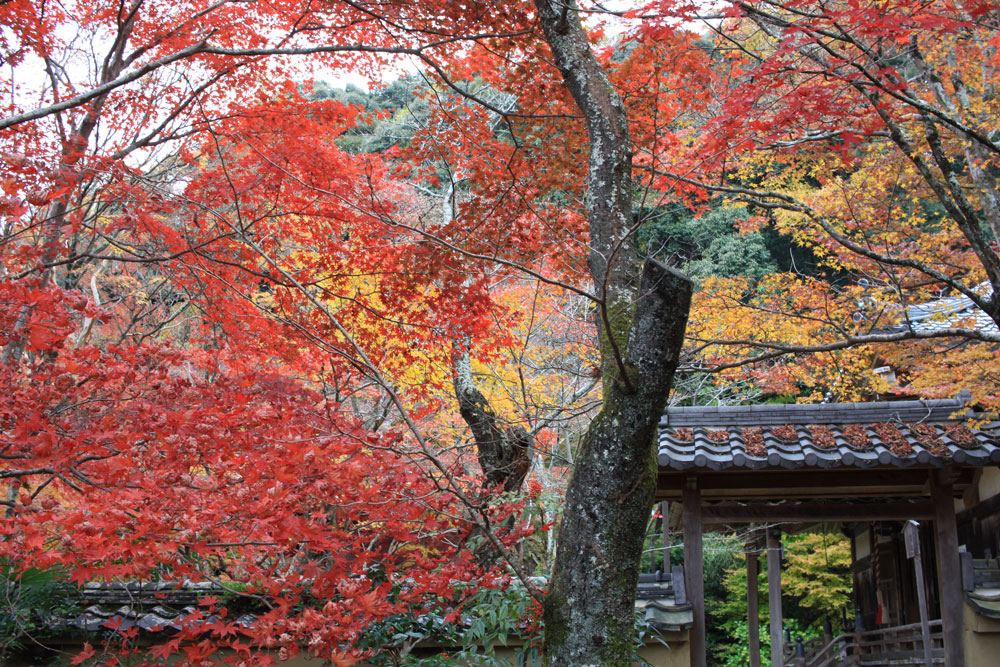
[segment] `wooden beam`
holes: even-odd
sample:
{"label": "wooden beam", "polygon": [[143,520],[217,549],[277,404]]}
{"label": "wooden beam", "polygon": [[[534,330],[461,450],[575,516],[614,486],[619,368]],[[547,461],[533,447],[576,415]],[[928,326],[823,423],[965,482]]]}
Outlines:
{"label": "wooden beam", "polygon": [[[897,468],[890,467],[874,469],[832,469],[760,470],[733,469],[722,471],[698,472],[700,493],[703,500],[727,500],[758,498],[778,499],[809,498],[875,498],[880,497],[915,498],[928,496],[927,478],[930,468],[924,467]],[[661,468],[658,474],[657,500],[680,500],[683,494],[684,482],[688,473]],[[956,475],[953,484],[959,493],[972,483],[974,468],[952,468]]]}
{"label": "wooden beam", "polygon": [[761,663],[759,628],[759,607],[758,584],[759,556],[755,546],[748,545],[746,554],[747,576],[747,610],[749,663],[750,667],[760,667]]}
{"label": "wooden beam", "polygon": [[971,508],[959,512],[956,518],[958,522],[966,522],[977,519],[993,516],[1000,513],[1000,493],[990,497]]}
{"label": "wooden beam", "polygon": [[685,585],[687,597],[692,606],[693,626],[689,633],[690,663],[692,667],[706,667],[707,663],[704,593],[703,556],[701,509],[701,500],[696,477],[691,476],[686,482],[683,497],[683,522]]}
{"label": "wooden beam", "polygon": [[767,531],[768,589],[770,620],[771,654],[771,667],[783,667],[783,616],[781,596],[781,546],[780,529],[771,526]]}
{"label": "wooden beam", "polygon": [[818,521],[855,521],[860,517],[870,520],[929,520],[935,516],[933,503],[894,501],[859,503],[850,502],[838,503],[819,501],[805,501],[798,503],[731,503],[705,504],[702,509],[703,524],[759,523]]}
{"label": "wooden beam", "polygon": [[956,516],[954,504],[954,489],[948,470],[933,470],[930,475],[930,490],[936,512],[934,524],[938,574],[938,584],[943,628],[945,661],[948,667],[964,667],[963,624],[964,604],[961,577],[961,567],[958,544]]}

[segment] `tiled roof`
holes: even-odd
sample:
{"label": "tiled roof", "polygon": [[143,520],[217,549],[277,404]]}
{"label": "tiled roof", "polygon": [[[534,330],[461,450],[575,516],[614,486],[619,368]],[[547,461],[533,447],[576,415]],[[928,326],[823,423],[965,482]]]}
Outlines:
{"label": "tiled roof", "polygon": [[967,602],[974,611],[981,615],[995,619],[1000,619],[1000,561],[993,559],[974,559],[969,552],[961,552],[962,581]]}
{"label": "tiled roof", "polygon": [[[179,585],[173,582],[160,582],[150,583],[130,582],[126,583],[87,583],[80,590],[81,601],[86,607],[82,612],[70,617],[52,620],[49,630],[58,633],[75,629],[87,632],[108,633],[136,627],[145,632],[170,634],[186,627],[210,625],[223,619],[214,613],[193,622],[185,619],[199,609],[198,600],[205,595],[219,596],[226,593],[225,589],[210,583],[185,582]],[[642,612],[647,622],[653,629],[663,632],[689,629],[694,624],[691,604],[686,599],[683,586],[683,568],[676,565],[670,573],[641,574],[637,592],[636,610]],[[257,619],[254,614],[242,614],[235,619],[236,623],[248,628],[253,626]],[[545,579],[538,579],[537,584],[545,586]],[[678,587],[673,584],[675,580],[682,582]]]}
{"label": "tiled roof", "polygon": [[[214,614],[201,617],[196,623],[185,619],[198,610],[198,599],[204,595],[220,595],[226,592],[223,588],[207,583],[196,583],[186,582],[179,586],[173,582],[151,583],[130,582],[126,583],[88,583],[81,588],[80,595],[85,606],[82,612],[72,617],[56,620],[52,625],[52,630],[69,629],[74,628],[89,632],[109,632],[111,628],[126,630],[136,627],[145,632],[174,632],[193,625],[213,624],[219,622],[222,618]],[[249,628],[254,622],[256,617],[251,614],[244,614],[236,619],[236,623]]]}
{"label": "tiled roof", "polygon": [[962,398],[924,401],[901,401],[866,403],[840,403],[805,405],[780,405],[685,407],[668,408],[660,423],[658,458],[660,467],[676,470],[744,468],[748,469],[817,467],[834,468],[956,464],[970,466],[1000,464],[1000,422],[989,422],[970,429],[969,420],[977,416],[966,412]]}
{"label": "tiled roof", "polygon": [[[990,316],[976,305],[966,295],[957,295],[907,307],[901,321],[885,329],[887,331],[909,331],[927,332],[959,326],[973,329],[988,333],[999,334],[1000,330]],[[976,292],[986,297],[992,296],[992,289],[988,281],[975,287]]]}
{"label": "tiled roof", "polygon": [[[691,604],[687,601],[683,585],[683,568],[676,565],[670,573],[659,572],[646,574],[640,574],[635,605],[636,609],[642,612],[647,623],[660,632],[687,630],[693,626],[693,612]],[[675,581],[681,584],[675,586]]]}
{"label": "tiled roof", "polygon": [[1000,619],[1000,592],[995,590],[983,591],[976,591],[966,593],[966,599],[971,608],[977,613],[983,616],[994,619]]}

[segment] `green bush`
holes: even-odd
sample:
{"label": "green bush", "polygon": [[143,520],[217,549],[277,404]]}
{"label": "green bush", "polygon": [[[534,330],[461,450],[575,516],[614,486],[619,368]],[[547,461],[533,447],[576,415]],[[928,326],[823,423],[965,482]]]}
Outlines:
{"label": "green bush", "polygon": [[73,617],[81,612],[81,604],[77,587],[69,582],[65,570],[60,568],[19,570],[4,564],[0,569],[0,659],[7,659],[22,654],[39,650],[45,639],[50,638],[55,634],[66,636],[65,629],[53,628],[60,620]]}
{"label": "green bush", "polygon": [[[837,533],[813,532],[783,536],[785,556],[782,568],[782,581],[784,626],[790,629],[792,637],[801,636],[806,640],[822,636],[824,617],[839,618],[843,607],[851,608],[850,546],[847,537]],[[721,667],[741,667],[749,664],[746,597],[747,585],[747,570],[741,542],[734,537],[706,535],[706,556],[705,563],[708,643],[713,665]],[[761,554],[758,580],[762,665],[769,665],[768,595],[766,556]]]}

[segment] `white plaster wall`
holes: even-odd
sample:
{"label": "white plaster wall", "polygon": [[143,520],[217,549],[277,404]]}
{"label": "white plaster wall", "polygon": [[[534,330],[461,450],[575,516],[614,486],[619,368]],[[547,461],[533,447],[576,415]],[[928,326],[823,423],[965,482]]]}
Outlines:
{"label": "white plaster wall", "polygon": [[1000,467],[994,466],[983,467],[982,474],[980,478],[978,488],[980,501],[985,500],[994,495],[1000,494]]}

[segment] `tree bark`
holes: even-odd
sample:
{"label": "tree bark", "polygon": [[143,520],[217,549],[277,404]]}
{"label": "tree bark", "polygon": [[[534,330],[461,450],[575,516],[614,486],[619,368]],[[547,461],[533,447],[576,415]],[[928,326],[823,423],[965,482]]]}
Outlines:
{"label": "tree bark", "polygon": [[508,492],[519,490],[530,468],[533,437],[521,426],[503,427],[487,399],[475,385],[471,371],[471,362],[467,348],[456,343],[453,360],[454,376],[453,383],[461,414],[472,433],[476,444],[478,461],[484,477],[483,484],[487,491],[501,490]]}
{"label": "tree bark", "polygon": [[632,665],[634,602],[642,547],[656,483],[656,427],[664,409],[683,341],[692,289],[689,279],[649,259],[644,266],[637,256],[632,223],[631,144],[624,105],[592,51],[573,1],[536,0],[540,24],[566,85],[583,115],[590,143],[586,204],[590,235],[589,267],[601,305],[598,327],[602,358],[603,406],[583,438],[568,490],[552,579],[544,604],[545,652],[548,665]]}
{"label": "tree bark", "polygon": [[651,261],[644,272],[642,294],[627,351],[626,365],[633,374],[634,391],[626,391],[621,382],[614,382],[601,410],[588,429],[569,484],[552,580],[544,605],[546,659],[550,665],[631,665],[636,587],[646,525],[656,485],[656,430],[678,360],[690,301],[690,281]]}

